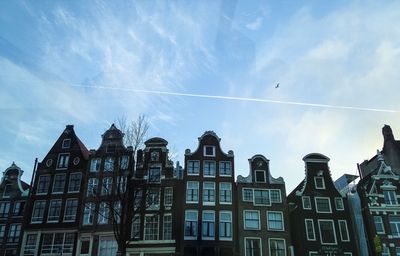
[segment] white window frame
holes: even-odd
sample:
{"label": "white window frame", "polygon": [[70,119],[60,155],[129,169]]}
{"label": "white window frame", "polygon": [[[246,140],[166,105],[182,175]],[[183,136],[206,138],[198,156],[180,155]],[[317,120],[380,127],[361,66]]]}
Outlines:
{"label": "white window frame", "polygon": [[93,202],[88,202],[84,204],[83,218],[82,225],[93,225],[94,221],[95,210],[96,204]]}
{"label": "white window frame", "polygon": [[[320,239],[322,245],[337,245],[337,238],[336,231],[335,227],[334,220],[330,219],[318,219],[318,224]],[[333,231],[335,242],[333,243],[327,243],[323,242],[321,229],[320,224],[322,222],[328,222],[332,223]]]}
{"label": "white window frame", "polygon": [[[73,172],[75,173],[71,173],[69,176],[68,189],[68,193],[76,193],[80,192],[81,185],[82,181],[82,173],[80,172]],[[74,190],[70,190],[71,182],[71,178],[76,175],[78,175],[80,177],[79,182],[79,186],[78,188]]]}
{"label": "white window frame", "polygon": [[[312,210],[312,207],[311,200],[310,196],[302,196],[302,205],[304,210]],[[307,199],[309,203],[309,208],[308,206],[306,209],[305,202]]]}
{"label": "white window frame", "polygon": [[90,172],[99,172],[101,167],[101,158],[92,158],[90,162]]}
{"label": "white window frame", "polygon": [[109,223],[110,213],[109,205],[105,202],[100,202],[99,207],[97,222],[97,223],[101,225]]}
{"label": "white window frame", "polygon": [[[184,230],[183,234],[184,236],[184,240],[197,240],[198,234],[198,223],[199,225],[198,211],[196,210],[187,210],[186,209],[184,217],[185,216]],[[189,222],[187,221],[191,222],[195,222],[195,226],[194,224],[195,230],[195,236],[187,236],[185,232],[186,226],[186,222]],[[195,213],[196,217],[195,221],[194,219],[192,219],[188,218],[188,214],[190,213]]]}
{"label": "white window frame", "polygon": [[[215,224],[215,211],[211,210],[203,210],[202,213],[202,217],[201,234],[202,240],[215,240],[215,235],[216,231]],[[212,235],[206,235],[204,234],[205,228],[204,224],[207,224],[207,229],[209,232],[207,233],[210,233],[210,227],[212,227]],[[206,217],[204,216],[207,214],[212,215],[212,219],[206,221]]]}
{"label": "white window frame", "polygon": [[10,194],[6,195],[6,192],[12,193],[12,191],[9,191],[11,190],[7,188],[12,188],[12,185],[11,184],[7,184],[4,186],[3,195],[2,197],[5,198],[10,198],[11,195]]}
{"label": "white window frame", "polygon": [[[386,205],[392,206],[393,205],[398,205],[398,202],[397,195],[395,190],[383,190],[384,200]],[[387,203],[386,194],[388,195],[388,201]]]}
{"label": "white window frame", "polygon": [[122,170],[127,170],[129,166],[129,157],[128,155],[124,155],[120,157],[119,164],[119,168]]}
{"label": "white window frame", "polygon": [[115,165],[115,158],[111,156],[109,156],[104,159],[104,169],[103,167],[104,172],[113,172],[115,168],[114,169]]}
{"label": "white window frame", "polygon": [[89,177],[87,188],[86,195],[89,196],[96,196],[98,191],[98,182],[99,184],[98,178],[92,177],[90,179]]}
{"label": "white window frame", "polygon": [[160,188],[158,187],[152,187],[147,189],[146,202],[147,210],[156,210],[160,209],[161,198],[160,197]]}
{"label": "white window frame", "polygon": [[[199,196],[200,191],[199,190],[199,182],[197,181],[187,181],[186,184],[186,203],[196,203],[196,205],[199,201]],[[189,191],[197,192],[197,200],[188,200],[189,195]],[[196,193],[192,193],[194,194],[189,196],[192,197],[189,199],[194,199]],[[193,189],[191,185],[189,189],[189,184],[193,185]]]}
{"label": "white window frame", "polygon": [[[148,182],[151,183],[161,183],[162,175],[162,170],[161,166],[157,166],[159,165],[155,166],[150,166],[148,170]],[[154,179],[151,177],[155,177]]]}
{"label": "white window frame", "polygon": [[199,176],[200,170],[200,161],[198,160],[188,160],[187,163],[187,172],[186,172],[188,176]]}
{"label": "white window frame", "polygon": [[[255,179],[253,180],[257,183],[266,183],[266,177],[267,179],[266,175],[266,171],[264,170],[255,170],[254,173],[255,177],[254,177]],[[262,172],[263,174],[263,181],[258,181],[257,178],[257,172]]]}
{"label": "white window frame", "polygon": [[[349,232],[348,230],[347,221],[345,220],[338,220],[339,229],[341,241],[345,242],[349,242],[350,240]],[[346,233],[347,239],[344,239],[343,236],[341,223],[343,224],[344,222],[344,225]]]}
{"label": "white window frame", "polygon": [[[69,198],[66,200],[64,212],[63,222],[75,222],[76,220],[76,216],[78,211],[79,203],[79,199],[77,198]],[[76,208],[74,213],[67,215],[67,211],[69,211],[71,210],[71,206],[69,206],[69,202],[76,202]],[[68,219],[65,217],[71,217],[72,215],[72,219]]]}
{"label": "white window frame", "polygon": [[165,187],[164,190],[164,207],[171,207],[173,203],[173,187]]}
{"label": "white window frame", "polygon": [[[60,194],[64,193],[65,189],[66,178],[66,174],[55,174],[53,182],[52,193],[53,194]],[[64,179],[62,190],[63,191],[54,191],[55,186],[56,182],[56,177],[63,177]]]}
{"label": "white window frame", "polygon": [[[208,157],[215,157],[216,155],[216,147],[214,146],[208,145],[204,145],[203,148],[203,156]],[[206,153],[206,149],[207,147],[211,147],[213,152],[212,154],[208,154]]]}
{"label": "white window frame", "polygon": [[[50,179],[51,181],[50,175],[40,175],[38,178],[38,185],[36,189],[36,195],[44,195],[48,194],[50,185]],[[45,177],[49,178],[48,179],[46,190],[45,192],[39,192],[40,182],[41,184],[41,179]]]}
{"label": "white window frame", "polygon": [[272,254],[271,248],[272,242],[272,241],[276,240],[274,241],[283,241],[284,255],[287,255],[286,244],[286,243],[285,239],[281,238],[268,238],[269,250],[269,255],[272,256],[276,256],[276,254]]}
{"label": "white window frame", "polygon": [[[231,211],[220,211],[219,214],[219,240],[222,241],[232,241],[233,239],[233,224],[232,216],[233,216]],[[221,236],[221,230],[224,229],[220,226],[224,224],[226,225],[230,225],[230,236]],[[222,221],[222,214],[228,214],[230,217],[230,221]],[[226,233],[226,230],[225,231]]]}
{"label": "white window frame", "polygon": [[[168,213],[163,215],[163,240],[172,240],[172,233],[173,225],[172,214],[170,213]],[[171,219],[168,221],[166,221],[166,217],[168,217]],[[169,226],[165,225],[168,224],[169,224]]]}
{"label": "white window frame", "polygon": [[[250,188],[242,188],[242,198],[243,202],[249,202],[253,203],[254,201],[254,190]],[[246,200],[245,197],[245,190],[250,190],[251,192],[251,200]]]}
{"label": "white window frame", "polygon": [[137,214],[133,219],[132,221],[132,225],[131,238],[139,240],[140,239],[141,231],[141,215]]}
{"label": "white window frame", "polygon": [[[59,219],[61,214],[62,204],[62,200],[60,199],[56,199],[54,200],[50,200],[47,219],[48,224],[49,223],[55,223],[59,222]],[[55,203],[59,203],[58,215],[54,215],[52,216],[50,215],[51,211],[53,205],[52,204]],[[51,218],[53,219],[50,219]]]}
{"label": "white window frame", "polygon": [[[253,195],[254,203],[253,201],[254,206],[271,206],[270,192],[268,189],[253,189]],[[268,196],[267,203],[256,203],[256,191],[258,191],[267,192]]]}
{"label": "white window frame", "polygon": [[[215,205],[216,199],[216,193],[215,182],[210,182],[206,181],[208,182],[203,182],[203,194],[202,199],[203,205]],[[210,194],[208,195],[206,195],[206,191],[209,191]],[[209,201],[205,200],[208,197],[210,199]],[[212,185],[208,189],[207,185]],[[212,196],[214,200],[210,200],[212,199]]]}
{"label": "white window frame", "polygon": [[[58,156],[57,162],[56,169],[59,170],[67,169],[69,165],[69,161],[70,155],[69,153],[60,153]],[[60,162],[63,158],[64,161]]]}
{"label": "white window frame", "polygon": [[[399,238],[400,236],[400,216],[398,215],[390,215],[388,219],[389,220],[389,224],[391,233],[394,238]],[[392,220],[393,216],[394,218],[398,218],[397,220],[393,221]],[[396,231],[394,234],[393,226],[395,227]],[[392,224],[393,223],[395,224]]]}
{"label": "white window frame", "polygon": [[259,250],[260,248],[259,252],[261,256],[263,254],[262,239],[259,237],[244,237],[244,244],[245,256],[253,256],[253,252],[251,255],[247,254],[247,240],[258,240],[259,242],[259,247],[260,245]]}
{"label": "white window frame", "polygon": [[[212,160],[204,160],[203,163],[203,177],[214,177],[212,178],[216,177],[216,162]],[[211,174],[206,174],[206,163],[209,163],[209,170],[211,170],[211,166],[213,166],[213,173]]]}
{"label": "white window frame", "polygon": [[[336,197],[334,198],[335,206],[336,210],[339,211],[344,211],[344,203],[342,198],[340,197]],[[341,207],[338,207],[338,204],[341,204]],[[338,203],[339,202],[341,203]]]}
{"label": "white window frame", "polygon": [[[46,207],[46,200],[35,200],[34,203],[32,211],[31,219],[31,223],[42,223],[44,218],[44,214]],[[42,210],[42,214],[38,215],[40,216],[35,217],[35,220],[33,220],[34,218],[35,209],[37,204],[44,205]]]}
{"label": "white window frame", "polygon": [[[259,210],[244,210],[243,213],[243,218],[244,230],[259,230],[261,229],[261,225],[260,212]],[[257,213],[258,219],[258,227],[256,228],[247,227],[246,222],[247,224],[246,219],[246,213],[249,213],[247,212]]]}
{"label": "white window frame", "polygon": [[[71,147],[71,139],[64,139],[62,142],[62,149],[67,149]],[[68,145],[65,145],[66,144]]]}
{"label": "white window frame", "polygon": [[[314,197],[315,204],[315,208],[317,213],[332,213],[332,210],[331,201],[329,197]],[[321,211],[318,206],[317,200],[320,200],[318,199],[326,200],[328,201],[329,209],[329,211]]]}
{"label": "white window frame", "polygon": [[[325,183],[324,177],[322,176],[315,176],[314,179],[314,185],[315,189],[324,189],[326,188]],[[317,180],[319,180],[319,178],[322,182],[322,186],[320,187],[317,186],[318,182],[317,184]]]}
{"label": "white window frame", "polygon": [[[219,203],[222,204],[231,205],[232,203],[232,183],[228,182],[220,182],[219,185]],[[228,201],[226,201],[220,200],[224,197],[229,197],[229,194],[228,195],[228,196],[222,194],[223,191],[227,191],[226,193],[230,193],[230,200]],[[223,189],[222,186],[224,185],[228,185],[229,187],[229,189]]]}
{"label": "white window frame", "polygon": [[113,177],[107,176],[105,177],[103,177],[102,182],[101,191],[101,195],[111,195],[112,193],[113,181]]}
{"label": "white window frame", "polygon": [[[269,195],[270,193],[270,198],[271,204],[274,203],[282,203],[282,197],[281,190],[279,189],[270,189]],[[278,201],[274,201],[272,200],[272,196],[271,196],[273,192],[277,192],[278,196],[279,194],[279,199]]]}
{"label": "white window frame", "polygon": [[[306,234],[307,240],[308,241],[316,241],[316,235],[315,231],[314,220],[312,219],[305,219],[304,221]],[[308,222],[312,224],[312,230],[313,238],[311,238],[310,239],[309,234],[308,230],[309,231],[307,223]]]}
{"label": "white window frame", "polygon": [[[284,216],[282,211],[268,211],[266,212],[267,224],[267,230],[270,231],[285,231]],[[270,226],[269,214],[279,214],[281,217],[282,229],[278,229],[272,228]]]}
{"label": "white window frame", "polygon": [[[374,226],[375,230],[377,234],[385,234],[386,232],[383,221],[382,216],[375,215],[373,216]],[[383,230],[383,232],[378,232],[377,228],[376,227],[377,223],[376,220],[380,220],[379,223],[381,226]]]}
{"label": "white window frame", "polygon": [[[222,177],[231,177],[232,175],[232,165],[231,161],[219,161],[219,167],[218,165],[219,172],[219,176]],[[222,171],[222,167],[226,167],[223,169],[227,169],[226,166],[227,163],[229,166],[229,174],[222,174],[221,169]]]}

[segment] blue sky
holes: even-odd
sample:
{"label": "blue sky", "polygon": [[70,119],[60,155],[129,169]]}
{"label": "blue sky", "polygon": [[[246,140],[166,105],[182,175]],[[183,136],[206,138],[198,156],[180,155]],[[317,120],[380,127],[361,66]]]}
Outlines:
{"label": "blue sky", "polygon": [[[398,95],[400,76],[400,1],[123,1],[0,1],[0,109],[2,117],[0,124],[0,169],[5,170],[14,160],[25,172],[23,179],[29,182],[35,157],[42,159],[63,130],[66,124],[74,124],[78,135],[88,148],[96,148],[100,145],[101,135],[119,116],[135,119],[141,113],[147,114],[151,124],[150,136],[164,137],[179,155],[176,159],[182,162],[185,148],[196,149],[198,137],[206,130],[214,130],[221,138],[222,148],[235,151],[236,175],[248,175],[248,158],[260,153],[270,159],[271,175],[284,177],[289,192],[304,178],[303,156],[311,152],[320,152],[331,158],[330,164],[333,179],[344,173],[356,174],[356,164],[374,155],[382,146],[381,129],[385,123],[391,125],[396,137],[400,136],[400,103]],[[153,92],[165,92],[242,98],[237,100],[162,94]],[[292,105],[287,102],[330,105],[334,107],[319,107],[302,104]],[[343,106],[362,108],[361,110],[334,108]],[[248,101],[244,98],[281,102]]]}

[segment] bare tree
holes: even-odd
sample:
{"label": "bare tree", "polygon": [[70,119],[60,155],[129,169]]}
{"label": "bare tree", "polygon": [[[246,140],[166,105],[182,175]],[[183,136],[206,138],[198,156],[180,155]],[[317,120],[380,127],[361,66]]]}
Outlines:
{"label": "bare tree", "polygon": [[125,146],[131,146],[135,152],[142,146],[147,136],[148,131],[149,127],[149,123],[146,116],[142,114],[138,116],[137,120],[136,120],[129,122],[127,121],[126,117],[120,117],[117,121],[119,129],[125,134],[124,138],[124,142]]}

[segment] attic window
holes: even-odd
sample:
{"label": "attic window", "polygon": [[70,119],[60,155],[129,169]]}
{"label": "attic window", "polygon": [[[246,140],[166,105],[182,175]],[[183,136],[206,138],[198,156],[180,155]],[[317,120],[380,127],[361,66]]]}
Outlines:
{"label": "attic window", "polygon": [[318,189],[325,189],[325,185],[323,177],[314,177],[315,188]]}
{"label": "attic window", "polygon": [[214,157],[215,155],[215,146],[204,146],[204,156],[209,156]]}
{"label": "attic window", "polygon": [[72,139],[64,139],[62,144],[62,148],[65,149],[70,148],[71,140]]}
{"label": "attic window", "polygon": [[11,196],[12,186],[11,184],[9,184],[5,185],[5,186],[3,194],[3,198],[9,198]]}
{"label": "attic window", "polygon": [[255,181],[260,183],[264,183],[266,182],[265,171],[261,170],[256,170],[255,173]]}

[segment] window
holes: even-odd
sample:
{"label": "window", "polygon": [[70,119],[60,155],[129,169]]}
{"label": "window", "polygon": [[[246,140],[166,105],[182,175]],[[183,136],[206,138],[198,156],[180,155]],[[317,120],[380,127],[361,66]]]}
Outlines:
{"label": "window", "polygon": [[266,174],[264,170],[256,170],[255,173],[255,181],[258,183],[265,183],[266,181]]}
{"label": "window", "polygon": [[383,245],[382,250],[381,256],[390,256],[390,251],[389,247],[385,246],[384,247]]}
{"label": "window", "polygon": [[203,176],[206,177],[215,177],[215,161],[204,161],[203,166],[204,164],[203,169]]}
{"label": "window", "polygon": [[305,219],[305,227],[307,239],[309,241],[315,241],[316,239],[314,225],[314,221],[311,219]]}
{"label": "window", "polygon": [[159,219],[158,215],[152,215],[150,216],[145,216],[144,238],[144,240],[158,240],[158,236],[159,232],[158,233],[159,223]]}
{"label": "window", "polygon": [[231,176],[231,162],[229,161],[220,161],[219,164],[219,175],[222,176]]}
{"label": "window", "polygon": [[165,207],[169,207],[172,206],[173,200],[173,188],[171,187],[166,187],[164,190],[164,205]]}
{"label": "window", "polygon": [[283,213],[282,212],[278,212],[268,211],[267,214],[267,224],[268,230],[273,231],[283,231],[284,229],[283,217]]}
{"label": "window", "polygon": [[118,248],[117,243],[114,238],[114,237],[109,236],[111,237],[102,237],[100,238],[99,249],[99,256],[103,256],[116,255],[117,251]]}
{"label": "window", "polygon": [[390,205],[397,205],[398,203],[396,196],[396,192],[393,190],[384,190],[383,192],[384,194],[385,204]]}
{"label": "window", "polygon": [[202,218],[202,239],[205,240],[213,240],[215,235],[215,212],[213,211],[203,211]]}
{"label": "window", "polygon": [[197,239],[197,235],[198,219],[198,212],[195,210],[188,210],[186,211],[185,212],[185,223],[184,236],[186,240],[193,240]]}
{"label": "window", "polygon": [[245,251],[245,256],[261,256],[261,239],[259,238],[245,238],[245,247],[246,253]]}
{"label": "window", "polygon": [[150,209],[154,210],[155,209],[159,209],[160,203],[160,190],[157,188],[152,188],[148,190],[147,199],[147,208]]}
{"label": "window", "polygon": [[124,193],[126,192],[127,184],[127,176],[118,176],[117,179],[117,183],[115,191],[115,193]]}
{"label": "window", "polygon": [[56,174],[54,180],[53,184],[53,188],[52,193],[62,193],[64,192],[65,180],[65,174]]}
{"label": "window", "polygon": [[63,149],[70,148],[71,140],[72,139],[64,139],[62,143],[62,147]]}
{"label": "window", "polygon": [[113,180],[112,177],[105,177],[104,179],[103,177],[102,186],[101,195],[111,195],[112,193],[112,184]]}
{"label": "window", "polygon": [[32,256],[36,255],[37,251],[37,236],[39,236],[35,233],[33,234],[27,234],[26,237],[25,244],[24,248],[23,253],[24,256]]}
{"label": "window", "polygon": [[107,224],[109,219],[109,208],[106,202],[101,202],[100,204],[98,216],[98,224]]}
{"label": "window", "polygon": [[336,210],[340,210],[340,211],[344,210],[344,207],[342,198],[338,197],[336,197],[335,200],[335,204]]}
{"label": "window", "polygon": [[336,235],[334,224],[333,220],[318,220],[319,230],[321,242],[323,244],[337,244]]}
{"label": "window", "polygon": [[128,156],[124,155],[126,156],[121,156],[120,159],[119,165],[121,170],[127,170],[128,168],[129,160],[129,156]]}
{"label": "window", "polygon": [[43,219],[44,211],[45,211],[46,201],[35,201],[32,213],[31,223],[41,223]]}
{"label": "window", "polygon": [[13,212],[13,216],[23,216],[24,206],[25,206],[25,202],[21,201],[17,201],[16,203],[15,201]]}
{"label": "window", "polygon": [[254,192],[254,204],[257,205],[270,205],[269,191],[267,190],[263,190],[255,189]]}
{"label": "window", "polygon": [[70,174],[69,184],[68,188],[68,192],[78,192],[80,191],[81,179],[82,174],[80,173],[74,173]]}
{"label": "window", "polygon": [[319,213],[331,213],[332,211],[331,212],[330,198],[316,197],[315,196],[316,211]]}
{"label": "window", "polygon": [[309,210],[312,209],[311,205],[311,201],[309,196],[303,196],[302,199],[303,209]]}
{"label": "window", "polygon": [[260,216],[258,211],[244,211],[244,229],[252,229],[259,230],[260,228]]}
{"label": "window", "polygon": [[385,231],[383,223],[382,218],[381,216],[373,216],[374,220],[375,227],[377,234],[385,234]]}
{"label": "window", "polygon": [[115,223],[120,223],[121,219],[121,212],[122,208],[121,201],[114,201],[113,206],[113,212],[114,216],[113,221],[115,221]]}
{"label": "window", "polygon": [[219,185],[219,192],[220,196],[219,199],[221,204],[228,203],[226,204],[230,204],[232,201],[232,184],[230,183],[221,182]]}
{"label": "window", "polygon": [[141,231],[140,225],[141,223],[140,216],[135,216],[132,222],[132,232],[131,237],[135,239],[140,239],[140,229]]}
{"label": "window", "polygon": [[106,159],[105,157],[104,167],[104,171],[106,172],[110,172],[114,170],[114,158],[112,157],[107,157]]}
{"label": "window", "polygon": [[317,189],[325,189],[325,187],[324,178],[322,177],[314,177],[314,182],[316,190]]}
{"label": "window", "polygon": [[78,206],[78,199],[67,199],[66,202],[64,217],[64,222],[71,222],[75,221],[76,217],[77,210]]}
{"label": "window", "polygon": [[11,225],[10,226],[7,241],[9,243],[15,243],[19,242],[19,240],[21,232],[21,224],[13,224]]}
{"label": "window", "polygon": [[93,224],[94,215],[95,207],[95,203],[89,202],[91,203],[85,203],[84,213],[83,220],[83,225],[89,225]]}
{"label": "window", "polygon": [[62,200],[51,200],[50,202],[48,216],[47,221],[50,222],[57,222],[59,221],[59,217],[61,212],[61,206]]}
{"label": "window", "polygon": [[215,155],[215,146],[204,146],[204,156],[209,156],[214,157]]}
{"label": "window", "polygon": [[99,158],[93,158],[92,160],[91,158],[90,171],[91,172],[98,172],[100,169],[101,159]]}
{"label": "window", "polygon": [[3,218],[8,217],[10,209],[10,202],[0,202],[0,218]]}
{"label": "window", "polygon": [[169,214],[165,214],[163,220],[163,240],[171,240],[172,238],[172,216]]}
{"label": "window", "polygon": [[187,203],[198,203],[199,186],[199,182],[195,181],[188,181],[187,183],[186,200]]}
{"label": "window", "polygon": [[269,248],[270,254],[268,255],[275,256],[286,256],[286,249],[285,240],[283,239],[271,239],[273,238],[269,239]]}
{"label": "window", "polygon": [[215,183],[213,182],[204,182],[203,185],[203,204],[206,204],[211,205],[215,204]]}
{"label": "window", "polygon": [[271,189],[270,191],[271,203],[280,203],[282,202],[281,195],[281,191],[277,189]]}
{"label": "window", "polygon": [[80,242],[80,254],[78,254],[82,256],[85,255],[89,255],[90,251],[90,238],[84,237],[82,237]]}
{"label": "window", "polygon": [[12,185],[10,184],[6,184],[4,188],[3,194],[3,198],[9,198],[12,192]]}
{"label": "window", "polygon": [[4,238],[5,234],[5,226],[6,225],[2,224],[0,226],[0,241],[1,243]]}
{"label": "window", "polygon": [[400,217],[398,216],[389,216],[389,220],[391,231],[392,236],[398,238],[400,237]]}
{"label": "window", "polygon": [[232,212],[228,211],[221,211],[219,214],[219,236],[220,240],[232,240]]}
{"label": "window", "polygon": [[349,237],[348,228],[346,220],[340,220],[338,221],[339,225],[340,235],[342,241],[350,241]]}
{"label": "window", "polygon": [[64,154],[59,154],[58,159],[57,165],[57,169],[66,169],[68,167],[69,157],[69,153],[62,153]]}
{"label": "window", "polygon": [[159,183],[161,179],[161,168],[159,167],[151,167],[149,170],[149,172],[148,181],[152,183]]}
{"label": "window", "polygon": [[89,178],[88,182],[87,195],[88,196],[92,196],[96,195],[97,191],[98,183],[98,179],[96,178]]}
{"label": "window", "polygon": [[191,160],[187,162],[188,164],[187,174],[190,175],[198,175],[199,173],[199,168],[200,170],[199,164],[200,162],[199,161],[195,161]]}
{"label": "window", "polygon": [[396,247],[396,256],[400,256],[400,247]]}
{"label": "window", "polygon": [[37,194],[47,194],[49,186],[50,180],[50,176],[48,175],[40,175],[39,178],[37,190]]}
{"label": "window", "polygon": [[243,188],[242,192],[243,194],[243,201],[246,202],[253,202],[253,189]]}
{"label": "window", "polygon": [[134,207],[136,209],[142,206],[144,200],[143,199],[143,190],[139,189],[135,189],[133,193]]}

